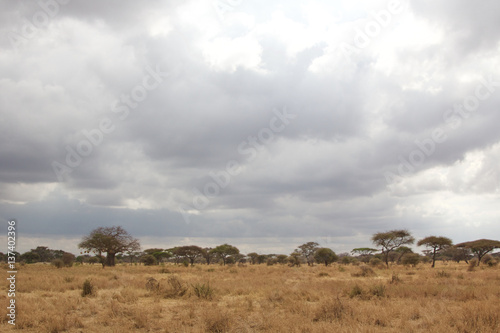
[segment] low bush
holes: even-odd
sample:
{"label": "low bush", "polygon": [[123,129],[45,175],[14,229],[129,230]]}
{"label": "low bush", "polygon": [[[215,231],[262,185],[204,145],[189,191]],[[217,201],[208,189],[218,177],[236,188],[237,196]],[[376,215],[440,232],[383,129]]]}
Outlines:
{"label": "low bush", "polygon": [[489,265],[487,266],[493,267],[498,265],[498,261],[492,256],[488,254],[483,257],[481,262],[484,264]]}
{"label": "low bush", "polygon": [[368,266],[364,265],[363,265],[359,267],[359,271],[355,273],[351,273],[351,276],[356,277],[363,277],[376,276],[375,271],[374,273],[373,269]]}
{"label": "low bush", "polygon": [[52,265],[59,269],[64,267],[64,262],[60,259],[56,259],[51,262]]}
{"label": "low bush", "polygon": [[382,265],[383,265],[383,263],[381,259],[377,258],[371,258],[369,262],[370,266],[374,267],[378,267]]}
{"label": "low bush", "polygon": [[157,265],[158,263],[156,258],[152,255],[145,255],[141,260],[144,264],[146,266],[150,266]]}
{"label": "low bush", "polygon": [[349,293],[349,297],[352,298],[363,295],[363,290],[360,286],[356,284],[356,285],[352,287],[351,291]]}

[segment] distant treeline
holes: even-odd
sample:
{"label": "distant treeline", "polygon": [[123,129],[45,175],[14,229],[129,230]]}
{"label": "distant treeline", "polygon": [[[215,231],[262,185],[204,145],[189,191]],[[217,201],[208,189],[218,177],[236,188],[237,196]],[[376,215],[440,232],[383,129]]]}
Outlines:
{"label": "distant treeline", "polygon": [[[79,246],[83,251],[77,256],[62,250],[54,250],[42,245],[22,254],[10,251],[10,256],[14,255],[17,262],[28,264],[39,263],[53,263],[56,267],[71,266],[75,264],[99,264],[113,266],[117,263],[153,265],[168,263],[188,266],[198,264],[247,264],[256,265],[261,264],[274,265],[278,264],[293,266],[323,264],[327,266],[335,261],[343,265],[364,263],[376,266],[389,265],[389,263],[415,266],[420,263],[432,263],[433,268],[436,260],[461,262],[473,260],[495,266],[500,260],[500,253],[487,254],[500,247],[500,241],[484,239],[453,245],[451,239],[444,237],[430,236],[418,241],[417,245],[426,247],[422,255],[416,253],[408,246],[416,241],[407,230],[393,230],[374,234],[371,240],[375,247],[354,248],[350,253],[337,254],[329,248],[321,247],[317,242],[308,242],[298,246],[291,254],[260,254],[256,252],[242,254],[238,248],[232,245],[224,244],[213,247],[201,247],[194,245],[165,248],[151,248],[140,251],[139,241],[133,238],[121,227],[97,228],[89,236],[85,236]],[[8,261],[8,255],[0,252],[0,261]]]}

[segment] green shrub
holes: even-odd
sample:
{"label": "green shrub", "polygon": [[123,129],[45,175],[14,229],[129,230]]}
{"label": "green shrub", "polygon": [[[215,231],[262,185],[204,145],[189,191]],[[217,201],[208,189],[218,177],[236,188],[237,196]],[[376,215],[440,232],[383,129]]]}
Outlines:
{"label": "green shrub", "polygon": [[157,259],[152,255],[145,255],[141,260],[144,264],[146,266],[150,266],[157,265]]}
{"label": "green shrub", "polygon": [[64,266],[68,267],[72,267],[75,260],[75,256],[73,254],[66,252],[62,255],[61,259],[63,262]]}
{"label": "green shrub", "polygon": [[275,265],[277,262],[277,260],[273,258],[269,258],[266,262],[266,265],[269,266]]}
{"label": "green shrub", "polygon": [[347,265],[353,262],[354,260],[354,258],[349,256],[343,256],[342,258],[341,256],[340,263],[346,265]]}
{"label": "green shrub", "polygon": [[402,261],[403,265],[415,267],[420,261],[420,255],[416,253],[408,253],[403,256]]}
{"label": "green shrub", "polygon": [[375,257],[370,259],[369,264],[373,267],[377,267],[383,264],[382,260],[378,258],[376,258]]}

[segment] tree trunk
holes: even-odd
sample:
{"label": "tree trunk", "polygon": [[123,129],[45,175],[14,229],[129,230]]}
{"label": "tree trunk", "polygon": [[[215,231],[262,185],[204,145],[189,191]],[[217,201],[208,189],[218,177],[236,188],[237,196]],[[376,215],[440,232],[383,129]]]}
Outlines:
{"label": "tree trunk", "polygon": [[477,253],[478,259],[477,266],[480,266],[481,261],[484,256],[486,253]]}
{"label": "tree trunk", "polygon": [[107,255],[106,265],[111,266],[115,266],[115,253],[111,252],[108,252]]}
{"label": "tree trunk", "polygon": [[104,270],[105,266],[105,262],[101,251],[99,251],[98,254],[101,265],[102,263],[102,267]]}
{"label": "tree trunk", "polygon": [[435,249],[433,253],[432,264],[432,268],[436,267],[435,266],[435,259],[436,255],[436,251]]}

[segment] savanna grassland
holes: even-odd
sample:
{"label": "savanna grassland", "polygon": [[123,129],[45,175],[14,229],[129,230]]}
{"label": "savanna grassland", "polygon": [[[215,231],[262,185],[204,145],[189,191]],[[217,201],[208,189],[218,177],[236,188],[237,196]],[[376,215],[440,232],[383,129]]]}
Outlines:
{"label": "savanna grassland", "polygon": [[[291,332],[500,332],[500,268],[483,266],[469,272],[466,264],[438,263],[435,269],[421,264],[415,268],[395,265],[389,268],[333,264],[329,266],[299,267],[255,265],[240,266],[198,265],[191,267],[169,265],[161,266],[120,266],[103,268],[97,265],[84,265],[58,269],[51,265],[35,264],[21,266],[17,275],[16,292],[17,315],[15,328],[7,323],[7,317],[3,315],[1,321],[1,331],[42,332]],[[1,299],[2,314],[6,312],[7,302],[6,282],[4,278]],[[93,287],[88,296],[82,297],[83,285],[88,279]]]}

